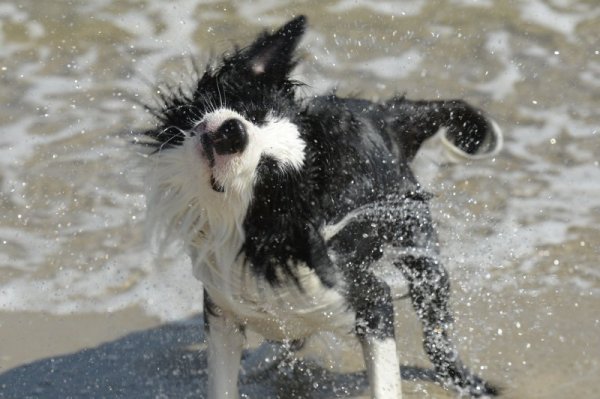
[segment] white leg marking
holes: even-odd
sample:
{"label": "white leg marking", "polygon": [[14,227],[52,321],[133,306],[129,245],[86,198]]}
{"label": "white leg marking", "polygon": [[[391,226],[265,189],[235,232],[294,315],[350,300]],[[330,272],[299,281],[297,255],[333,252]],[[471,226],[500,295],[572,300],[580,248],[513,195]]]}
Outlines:
{"label": "white leg marking", "polygon": [[209,330],[207,335],[208,353],[208,399],[236,399],[239,397],[238,392],[238,379],[239,369],[244,340],[244,336],[238,325],[225,315],[216,316],[206,315],[209,319]]}
{"label": "white leg marking", "polygon": [[394,338],[388,338],[382,339],[370,336],[366,336],[362,341],[362,345],[371,391],[372,399],[401,399],[402,395],[401,390],[401,382],[399,362],[396,351],[396,343]]}

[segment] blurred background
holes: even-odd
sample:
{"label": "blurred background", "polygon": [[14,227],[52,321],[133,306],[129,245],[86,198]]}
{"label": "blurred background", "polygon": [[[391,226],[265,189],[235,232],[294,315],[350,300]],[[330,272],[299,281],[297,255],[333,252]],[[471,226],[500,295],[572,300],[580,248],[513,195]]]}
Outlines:
{"label": "blurred background", "polygon": [[[311,26],[301,45],[302,63],[293,76],[309,85],[307,93],[321,94],[337,88],[338,94],[381,100],[402,92],[412,99],[463,98],[488,112],[504,130],[505,148],[496,158],[482,162],[445,166],[434,152],[422,154],[429,165],[427,187],[436,195],[432,205],[454,287],[453,304],[457,313],[455,333],[464,358],[474,369],[505,387],[506,397],[523,398],[594,397],[600,389],[600,130],[600,7],[597,0],[520,0],[284,1],[268,0],[241,2],[210,0],[166,2],[146,0],[78,0],[68,1],[0,0],[0,395],[10,382],[8,371],[24,364],[113,341],[129,333],[185,319],[202,311],[202,289],[182,254],[172,254],[156,262],[156,252],[145,243],[143,182],[135,149],[127,144],[129,131],[150,126],[154,123],[138,102],[154,104],[157,83],[187,87],[194,85],[193,60],[201,66],[236,44],[247,44],[261,29],[271,29],[298,14],[307,14]],[[419,344],[420,329],[406,301],[397,303],[400,363],[428,365]],[[414,383],[403,386],[408,397],[454,397],[431,384]],[[342,361],[360,368],[360,359]],[[341,363],[325,359],[324,364]]]}

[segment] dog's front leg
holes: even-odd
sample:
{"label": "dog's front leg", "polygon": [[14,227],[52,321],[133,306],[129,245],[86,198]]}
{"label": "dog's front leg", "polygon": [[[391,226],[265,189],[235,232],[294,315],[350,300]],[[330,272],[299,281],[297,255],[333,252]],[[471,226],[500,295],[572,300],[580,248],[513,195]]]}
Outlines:
{"label": "dog's front leg", "polygon": [[378,232],[373,227],[378,225],[368,220],[360,223],[354,223],[340,231],[336,237],[338,248],[334,245],[334,249],[350,255],[342,268],[346,282],[347,291],[347,299],[356,313],[356,333],[361,343],[371,391],[371,398],[376,399],[394,399],[401,398],[401,386],[399,361],[397,356],[394,326],[394,309],[390,287],[373,273],[371,266],[382,255]]}
{"label": "dog's front leg", "polygon": [[205,329],[207,344],[208,359],[207,363],[208,371],[207,398],[212,399],[238,399],[238,379],[241,357],[244,341],[244,335],[242,327],[213,303],[205,291],[204,302]]}
{"label": "dog's front leg", "polygon": [[372,399],[396,399],[401,398],[401,385],[400,368],[396,350],[396,344],[394,330],[394,312],[391,294],[388,285],[370,275],[361,286],[368,287],[361,299],[357,304],[357,331],[362,347],[371,391]]}
{"label": "dog's front leg", "polygon": [[396,350],[396,343],[394,337],[382,338],[373,335],[363,337],[361,341],[364,356],[366,364],[370,387],[373,399],[401,399],[401,392],[400,371]]}

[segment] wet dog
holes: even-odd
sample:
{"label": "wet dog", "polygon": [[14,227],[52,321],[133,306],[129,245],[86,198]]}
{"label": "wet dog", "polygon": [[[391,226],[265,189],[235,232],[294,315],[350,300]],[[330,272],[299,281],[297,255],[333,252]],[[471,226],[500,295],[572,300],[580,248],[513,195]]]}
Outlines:
{"label": "wet dog", "polygon": [[392,296],[388,283],[373,271],[381,261],[401,270],[408,284],[410,300],[423,325],[424,346],[440,383],[475,397],[496,394],[496,389],[468,370],[461,361],[448,333],[453,320],[449,306],[449,277],[438,256],[438,243],[428,207],[429,195],[420,187],[409,165],[423,141],[444,127],[458,149],[468,154],[478,153],[496,127],[482,112],[461,101],[412,101],[400,96],[381,103],[332,95],[299,98],[300,83],[289,78],[297,62],[295,50],[307,23],[301,15],[271,34],[265,32],[246,48],[238,49],[204,71],[190,95],[180,91],[163,95],[160,107],[148,107],[157,116],[157,126],[145,132],[145,143],[154,149],[148,174],[148,221],[160,239],[183,242],[192,261],[194,274],[203,284],[209,372],[208,398],[235,398],[245,329],[253,329],[271,341],[300,340],[322,330],[356,335],[362,345],[373,398],[400,398],[400,367],[396,352]]}

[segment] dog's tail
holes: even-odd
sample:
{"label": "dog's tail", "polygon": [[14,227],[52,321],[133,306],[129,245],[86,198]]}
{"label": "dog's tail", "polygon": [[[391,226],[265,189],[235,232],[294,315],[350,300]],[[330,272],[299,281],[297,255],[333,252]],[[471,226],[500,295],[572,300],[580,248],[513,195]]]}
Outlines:
{"label": "dog's tail", "polygon": [[499,152],[503,143],[502,133],[497,124],[480,110],[471,106],[463,100],[411,101],[402,96],[393,98],[385,103],[386,113],[386,124],[390,133],[395,139],[407,160],[411,161],[414,157],[424,141],[440,133],[440,138],[445,147],[447,156],[452,161],[487,158],[493,156]]}

